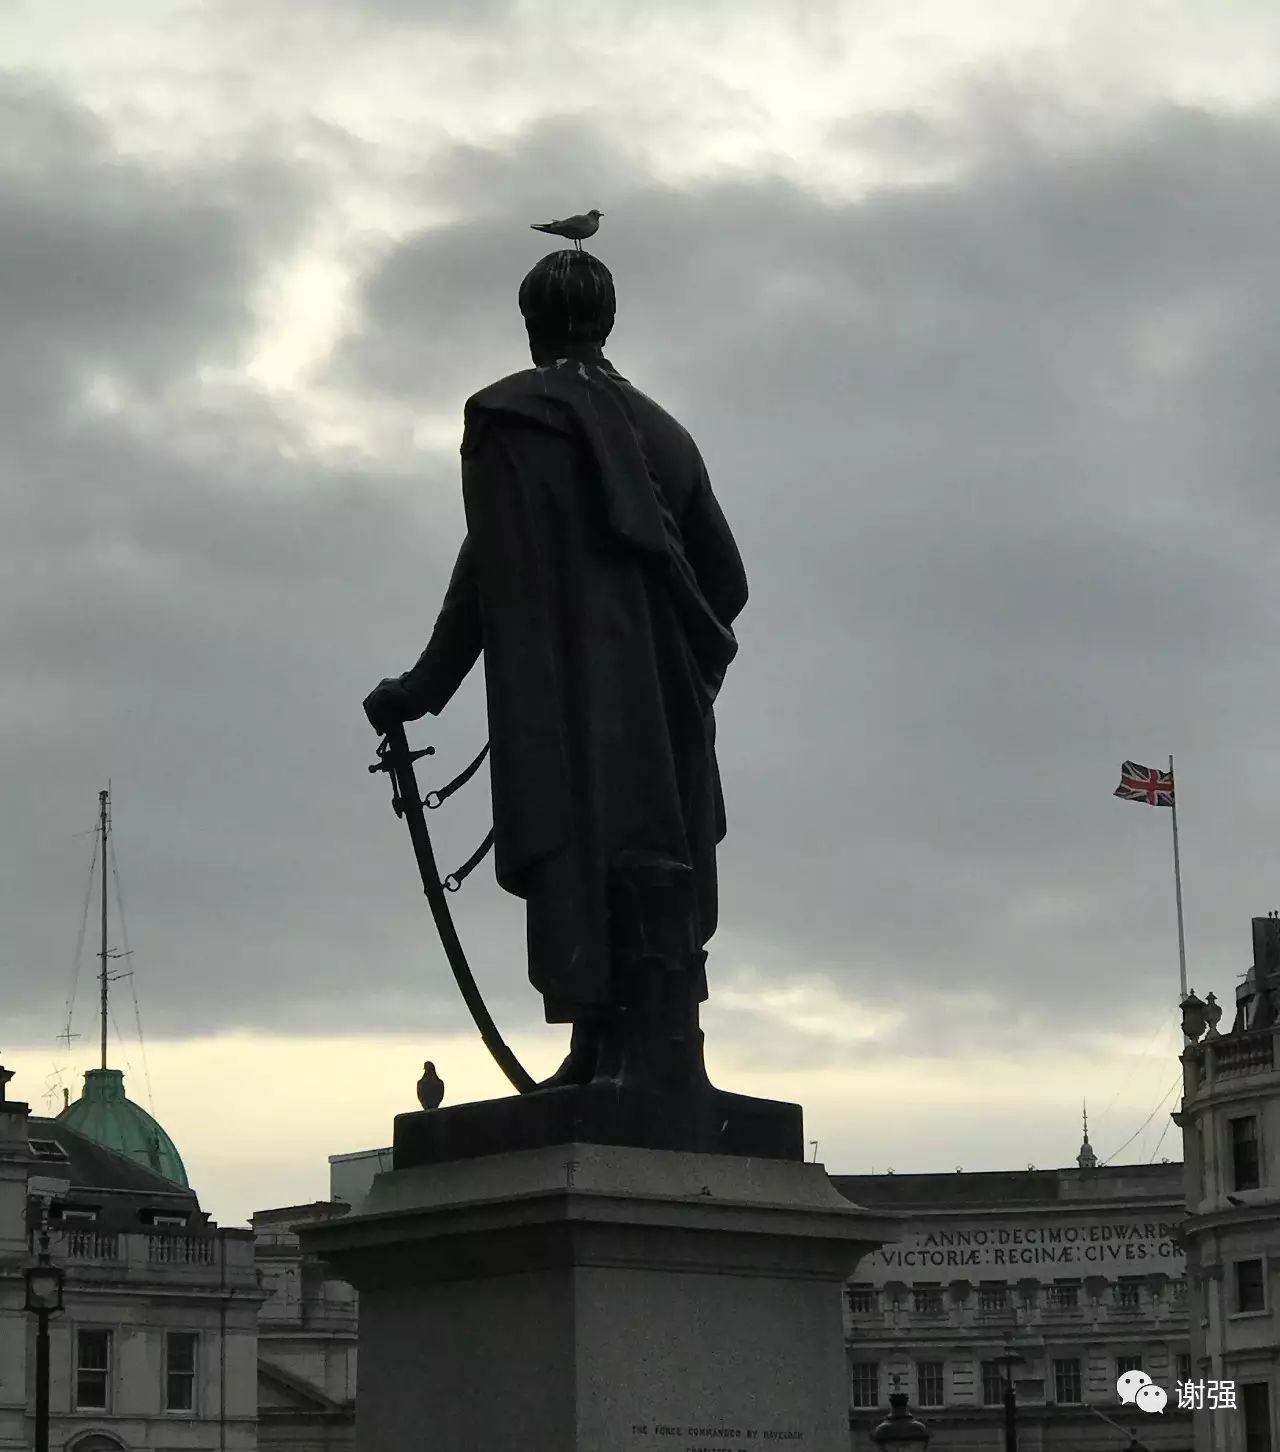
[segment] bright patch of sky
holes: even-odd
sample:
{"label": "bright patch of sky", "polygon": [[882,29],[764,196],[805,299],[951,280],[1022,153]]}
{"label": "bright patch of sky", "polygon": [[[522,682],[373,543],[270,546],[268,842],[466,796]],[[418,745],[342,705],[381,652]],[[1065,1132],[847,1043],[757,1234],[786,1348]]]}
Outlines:
{"label": "bright patch of sky", "polygon": [[[771,172],[832,200],[878,185],[935,184],[963,170],[972,144],[974,86],[1039,95],[1018,117],[1029,138],[1070,146],[1162,99],[1227,109],[1256,107],[1275,96],[1279,18],[1262,6],[1202,7],[1157,2],[1116,7],[1046,0],[744,6],[732,2],[626,8],[557,0],[516,5],[508,23],[451,31],[441,24],[382,21],[341,4],[211,5],[144,0],[80,14],[70,29],[60,8],[28,0],[5,21],[8,62],[61,83],[104,118],[122,152],[161,169],[272,144],[319,168],[333,183],[322,222],[299,249],[268,272],[255,303],[261,328],[243,368],[319,450],[385,451],[394,441],[414,445],[391,411],[316,387],[314,376],[347,326],[351,288],[366,267],[410,229],[454,220],[448,207],[407,181],[444,144],[498,148],[540,118],[569,113],[631,156],[636,174],[685,188],[724,174]],[[545,180],[549,202],[572,184],[552,168]],[[1176,367],[1177,341],[1143,340]],[[611,196],[588,200],[608,211]]]}

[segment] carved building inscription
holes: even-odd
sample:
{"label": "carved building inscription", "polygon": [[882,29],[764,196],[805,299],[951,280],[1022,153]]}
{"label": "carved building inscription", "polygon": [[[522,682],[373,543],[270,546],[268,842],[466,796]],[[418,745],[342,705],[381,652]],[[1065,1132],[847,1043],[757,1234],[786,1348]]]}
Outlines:
{"label": "carved building inscription", "polygon": [[1176,1223],[1158,1220],[1074,1219],[1039,1217],[1034,1221],[1001,1224],[987,1222],[931,1224],[868,1256],[860,1278],[881,1280],[903,1271],[977,1270],[1009,1279],[1029,1268],[1041,1268],[1059,1275],[1076,1270],[1083,1273],[1126,1275],[1148,1271],[1162,1271],[1174,1277],[1185,1273],[1185,1254],[1176,1239]]}

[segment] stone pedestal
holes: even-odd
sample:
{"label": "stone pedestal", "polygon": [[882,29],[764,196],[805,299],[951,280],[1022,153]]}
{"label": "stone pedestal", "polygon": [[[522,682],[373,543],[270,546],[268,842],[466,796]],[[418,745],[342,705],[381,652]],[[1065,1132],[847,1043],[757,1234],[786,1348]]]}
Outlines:
{"label": "stone pedestal", "polygon": [[895,1219],[854,1208],[834,1189],[820,1166],[794,1161],[572,1142],[381,1173],[358,1215],[302,1229],[303,1249],[320,1254],[360,1292],[357,1428],[358,1452],[794,1452],[848,1452],[848,1374],[843,1344],[841,1287],[865,1255],[896,1235]]}
{"label": "stone pedestal", "polygon": [[708,1085],[684,1091],[639,1090],[606,1083],[538,1090],[518,1095],[395,1116],[392,1166],[396,1169],[571,1143],[578,1143],[798,1161],[803,1159],[803,1117],[800,1105],[725,1092]]}

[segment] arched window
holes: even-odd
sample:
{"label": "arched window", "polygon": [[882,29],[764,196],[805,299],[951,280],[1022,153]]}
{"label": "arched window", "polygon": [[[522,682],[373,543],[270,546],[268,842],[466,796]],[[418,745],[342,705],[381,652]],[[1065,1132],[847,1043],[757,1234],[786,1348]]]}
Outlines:
{"label": "arched window", "polygon": [[67,1452],[127,1452],[125,1445],[115,1437],[105,1433],[91,1432],[67,1445]]}

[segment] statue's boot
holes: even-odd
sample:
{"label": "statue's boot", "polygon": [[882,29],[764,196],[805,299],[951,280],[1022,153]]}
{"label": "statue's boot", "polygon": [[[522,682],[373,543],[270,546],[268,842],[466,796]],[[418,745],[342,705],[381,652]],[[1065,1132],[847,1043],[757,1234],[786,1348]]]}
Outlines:
{"label": "statue's boot", "polygon": [[601,1023],[599,1019],[581,1019],[574,1022],[571,1035],[570,1051],[556,1072],[536,1085],[536,1089],[544,1089],[586,1084],[592,1080],[600,1054],[601,1034]]}
{"label": "statue's boot", "polygon": [[603,1021],[595,1080],[649,1092],[689,1094],[710,1088],[703,1061],[703,1037],[698,1024],[698,998],[705,955],[698,944],[697,915],[692,870],[686,865],[657,854],[635,852],[624,854],[614,865],[610,880],[611,952],[616,1011]]}

